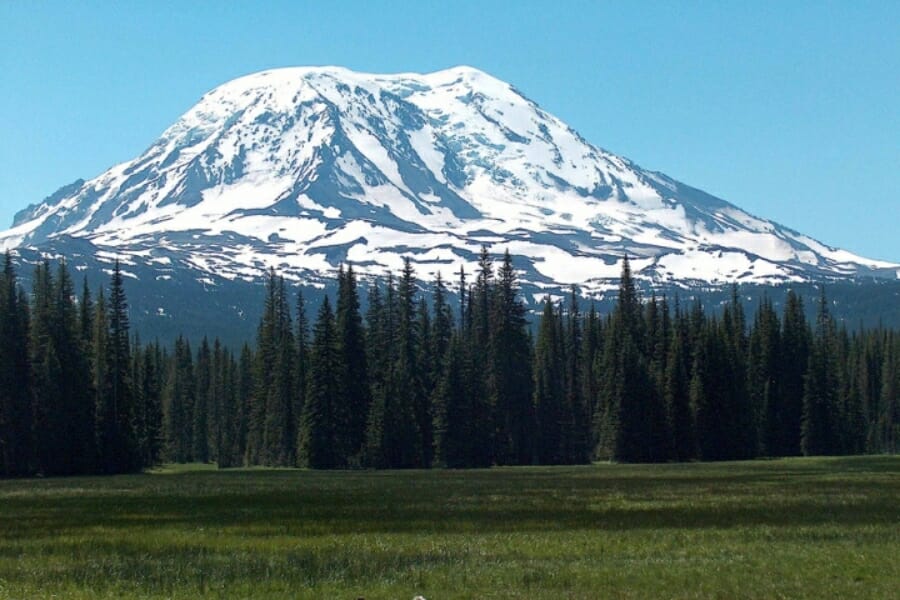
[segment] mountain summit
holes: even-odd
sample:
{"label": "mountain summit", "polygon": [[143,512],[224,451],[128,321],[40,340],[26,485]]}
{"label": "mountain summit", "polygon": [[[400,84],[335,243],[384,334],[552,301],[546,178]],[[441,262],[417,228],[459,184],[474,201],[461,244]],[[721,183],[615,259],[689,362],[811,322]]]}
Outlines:
{"label": "mountain summit", "polygon": [[255,279],[272,266],[290,278],[317,282],[348,260],[361,272],[381,275],[409,255],[421,277],[471,268],[483,243],[494,253],[510,250],[525,282],[538,288],[575,284],[589,292],[607,289],[619,275],[622,257],[629,255],[636,276],[660,284],[761,283],[864,276],[899,277],[898,265],[864,258],[828,246],[656,172],[648,171],[591,143],[508,84],[474,68],[459,67],[428,74],[367,75],[336,67],[273,69],[233,80],[207,93],[140,156],[87,181],[77,181],[18,214],[11,229],[0,234],[0,246],[8,248],[87,243],[96,256],[151,267],[162,276],[179,267],[192,271],[198,280]]}

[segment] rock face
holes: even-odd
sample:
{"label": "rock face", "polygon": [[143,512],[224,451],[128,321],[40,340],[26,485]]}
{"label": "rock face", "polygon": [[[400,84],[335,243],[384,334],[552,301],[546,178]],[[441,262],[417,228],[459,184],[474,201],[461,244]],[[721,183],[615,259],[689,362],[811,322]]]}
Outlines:
{"label": "rock face", "polygon": [[18,214],[12,228],[0,234],[3,248],[53,248],[52,254],[91,256],[102,262],[119,257],[135,277],[163,280],[175,277],[211,285],[233,280],[256,280],[270,266],[292,279],[314,283],[330,276],[341,262],[351,261],[358,271],[379,276],[409,255],[423,280],[441,271],[447,279],[464,264],[471,271],[482,243],[495,255],[509,249],[531,294],[576,283],[589,294],[613,287],[626,253],[637,277],[652,285],[713,285],[734,282],[766,284],[815,279],[898,278],[900,266],[859,257],[743,211],[726,202],[594,146],[508,84],[475,69],[463,67],[427,74],[374,75],[337,68],[291,68],[262,72],[234,80],[209,92],[140,156],[87,181],[78,180]]}

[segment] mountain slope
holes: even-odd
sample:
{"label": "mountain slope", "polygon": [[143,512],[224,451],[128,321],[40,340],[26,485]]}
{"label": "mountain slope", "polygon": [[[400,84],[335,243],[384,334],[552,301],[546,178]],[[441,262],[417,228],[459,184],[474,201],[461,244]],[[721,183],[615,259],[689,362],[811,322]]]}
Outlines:
{"label": "mountain slope", "polygon": [[472,268],[482,243],[495,253],[510,249],[525,282],[537,290],[575,283],[594,293],[614,285],[623,255],[629,255],[637,277],[656,284],[770,283],[869,276],[900,278],[900,266],[832,248],[770,221],[757,218],[724,201],[596,147],[507,84],[473,68],[461,67],[429,74],[371,75],[331,67],[278,69],[239,78],[210,91],[138,158],[114,167],[90,181],[77,181],[18,214],[11,229],[0,234],[3,248],[57,246],[64,240],[90,241],[98,258],[151,267],[164,279],[177,269],[202,282],[257,278],[271,266],[290,278],[313,282],[326,278],[345,260],[362,272],[380,275],[410,255],[420,277]]}

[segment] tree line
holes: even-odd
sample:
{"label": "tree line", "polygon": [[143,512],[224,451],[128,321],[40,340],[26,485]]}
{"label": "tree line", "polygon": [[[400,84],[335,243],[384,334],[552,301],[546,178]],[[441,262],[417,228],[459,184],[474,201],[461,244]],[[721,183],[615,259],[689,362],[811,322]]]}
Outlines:
{"label": "tree line", "polygon": [[6,254],[0,286],[0,476],[132,473],[163,462],[216,462],[221,468],[252,465],[295,466],[324,469],[371,468],[487,467],[492,465],[577,464],[599,459],[632,462],[748,459],[760,456],[824,455],[897,452],[900,441],[900,333],[882,327],[851,332],[832,319],[823,290],[814,322],[807,322],[801,297],[790,292],[781,315],[765,298],[749,324],[735,287],[730,301],[715,315],[697,301],[688,306],[653,296],[642,300],[625,259],[615,309],[605,316],[583,308],[575,287],[565,301],[546,299],[535,328],[529,322],[509,253],[497,265],[484,248],[471,282],[462,269],[453,285],[436,276],[429,299],[421,290],[409,259],[400,273],[369,284],[367,309],[362,310],[357,279],[351,265],[339,270],[335,302],[327,294],[310,320],[302,294],[292,295],[284,279],[270,271],[256,343],[234,350],[204,339],[195,350],[183,337],[167,348],[130,334],[122,271],[116,262],[107,289],[92,293],[85,281],[78,296],[65,263],[37,265],[30,295],[18,284],[10,253]]}

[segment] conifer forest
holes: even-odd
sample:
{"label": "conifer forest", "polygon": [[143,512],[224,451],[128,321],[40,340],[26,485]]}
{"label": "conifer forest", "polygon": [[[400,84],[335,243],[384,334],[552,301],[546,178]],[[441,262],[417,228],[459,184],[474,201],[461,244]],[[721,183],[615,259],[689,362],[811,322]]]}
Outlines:
{"label": "conifer forest", "polygon": [[[264,310],[255,344],[232,349],[207,338],[194,347],[182,337],[169,347],[131,335],[122,273],[116,264],[106,290],[77,289],[65,263],[37,265],[30,294],[20,284],[9,253],[5,257],[0,288],[0,477],[130,473],[164,462],[212,462],[222,468],[258,465],[337,469],[453,468],[587,463],[591,461],[644,462],[714,461],[763,457],[895,453],[900,445],[900,332],[881,328],[849,330],[830,316],[826,291],[813,300],[790,293],[781,312],[765,299],[755,315],[745,315],[737,289],[729,303],[714,312],[698,302],[683,304],[676,298],[640,297],[625,259],[614,311],[601,316],[574,289],[565,301],[544,301],[541,314],[529,319],[509,253],[496,263],[484,249],[476,272],[433,281],[425,294],[408,259],[401,272],[369,283],[365,311],[352,265],[340,270],[336,298],[324,297],[313,315],[284,279],[270,271],[263,296]],[[804,301],[817,305],[815,320],[807,321]]]}

